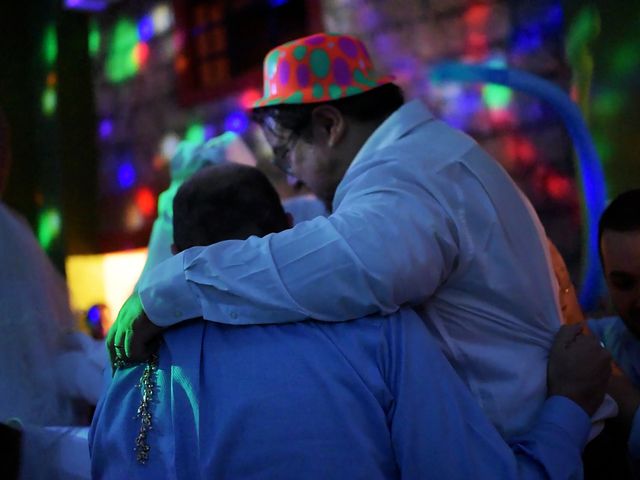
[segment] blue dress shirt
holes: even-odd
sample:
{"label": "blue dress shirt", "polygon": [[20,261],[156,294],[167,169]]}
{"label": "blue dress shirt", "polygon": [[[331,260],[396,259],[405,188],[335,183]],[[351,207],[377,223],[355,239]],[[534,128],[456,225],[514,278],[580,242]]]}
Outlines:
{"label": "blue dress shirt", "polygon": [[581,452],[591,423],[582,409],[564,397],[548,398],[532,430],[506,444],[449,364],[423,322],[412,310],[404,309],[388,318],[375,317],[337,324],[306,322],[282,325],[235,327],[198,320],[166,332],[159,353],[158,384],[152,408],[152,429],[149,434],[150,455],[148,465],[138,465],[133,448],[141,420],[133,418],[141,400],[139,383],[143,366],[118,370],[96,412],[90,438],[94,479],[210,478],[221,479],[412,479],[566,479],[581,475]]}

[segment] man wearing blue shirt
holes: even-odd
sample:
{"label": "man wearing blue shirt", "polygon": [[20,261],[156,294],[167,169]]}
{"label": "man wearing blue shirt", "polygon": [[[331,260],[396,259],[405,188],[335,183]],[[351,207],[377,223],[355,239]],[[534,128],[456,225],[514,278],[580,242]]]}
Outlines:
{"label": "man wearing blue shirt", "polygon": [[[386,318],[377,315],[345,323],[301,322],[292,324],[238,327],[196,320],[165,331],[158,353],[157,370],[142,366],[118,369],[94,417],[91,445],[94,478],[335,479],[458,479],[573,478],[580,473],[580,453],[590,426],[588,415],[567,398],[569,390],[586,390],[597,405],[605,388],[596,381],[580,382],[577,378],[592,370],[607,369],[607,357],[592,338],[580,335],[574,326],[560,332],[552,352],[549,376],[551,396],[545,401],[541,414],[530,431],[506,444],[451,367],[420,317],[413,310],[404,308]],[[175,199],[174,231],[177,250],[253,234],[261,236],[287,228],[287,220],[276,193],[259,171],[236,165],[223,165],[204,169],[184,184]],[[151,403],[140,408],[149,412],[150,425],[140,446],[141,419],[133,419],[141,404],[140,382],[146,391],[149,377],[154,384]],[[133,446],[144,449],[146,464],[139,464]],[[567,368],[567,357],[574,359],[582,372]]]}

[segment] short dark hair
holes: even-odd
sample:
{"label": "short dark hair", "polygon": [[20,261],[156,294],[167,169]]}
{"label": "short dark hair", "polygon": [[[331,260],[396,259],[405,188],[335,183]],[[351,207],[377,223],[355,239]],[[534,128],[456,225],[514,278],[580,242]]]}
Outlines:
{"label": "short dark hair", "polygon": [[195,246],[204,246],[230,239],[245,239],[252,235],[261,236],[281,231],[289,227],[288,219],[283,209],[277,192],[264,174],[256,168],[237,164],[223,164],[203,168],[195,174],[180,187],[174,199],[173,210],[174,244],[179,251]]}
{"label": "short dark hair", "polygon": [[251,114],[252,120],[264,127],[265,118],[274,118],[280,126],[304,138],[308,131],[311,120],[311,111],[320,105],[330,105],[336,108],[345,116],[361,122],[382,121],[403,105],[404,101],[404,96],[401,89],[395,84],[389,83],[363,93],[327,102],[303,104],[282,104],[274,106],[261,107],[253,110]]}
{"label": "short dark hair", "polygon": [[600,218],[598,229],[598,243],[600,246],[604,231],[608,230],[620,232],[627,232],[640,231],[640,189],[634,189],[625,192],[616,197],[606,208]]}

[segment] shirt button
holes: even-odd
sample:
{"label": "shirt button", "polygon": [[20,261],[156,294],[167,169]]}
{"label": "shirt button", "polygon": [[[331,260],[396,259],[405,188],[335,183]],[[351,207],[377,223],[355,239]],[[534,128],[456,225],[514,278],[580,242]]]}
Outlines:
{"label": "shirt button", "polygon": [[230,312],[230,317],[233,319],[237,319],[238,315],[237,312],[233,311]]}
{"label": "shirt button", "polygon": [[177,318],[181,317],[182,315],[182,311],[180,310],[175,310],[174,312],[174,316]]}

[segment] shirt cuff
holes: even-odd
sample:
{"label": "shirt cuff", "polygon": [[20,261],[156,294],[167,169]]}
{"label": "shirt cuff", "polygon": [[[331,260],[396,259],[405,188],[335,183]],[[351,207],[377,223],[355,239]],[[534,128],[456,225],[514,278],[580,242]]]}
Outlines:
{"label": "shirt cuff", "polygon": [[640,461],[640,407],[635,412],[632,423],[628,441],[628,450],[630,455],[635,459]]}
{"label": "shirt cuff", "polygon": [[575,444],[579,445],[581,449],[586,445],[591,427],[591,420],[585,411],[576,403],[564,396],[551,396],[545,400],[542,412],[539,421],[542,423],[551,423],[556,425],[564,430]]}
{"label": "shirt cuff", "polygon": [[184,259],[184,253],[180,253],[162,262],[152,269],[143,279],[139,288],[138,292],[144,311],[152,322],[158,326],[165,328],[185,320],[202,316],[202,309],[196,293],[185,277],[183,265]]}

